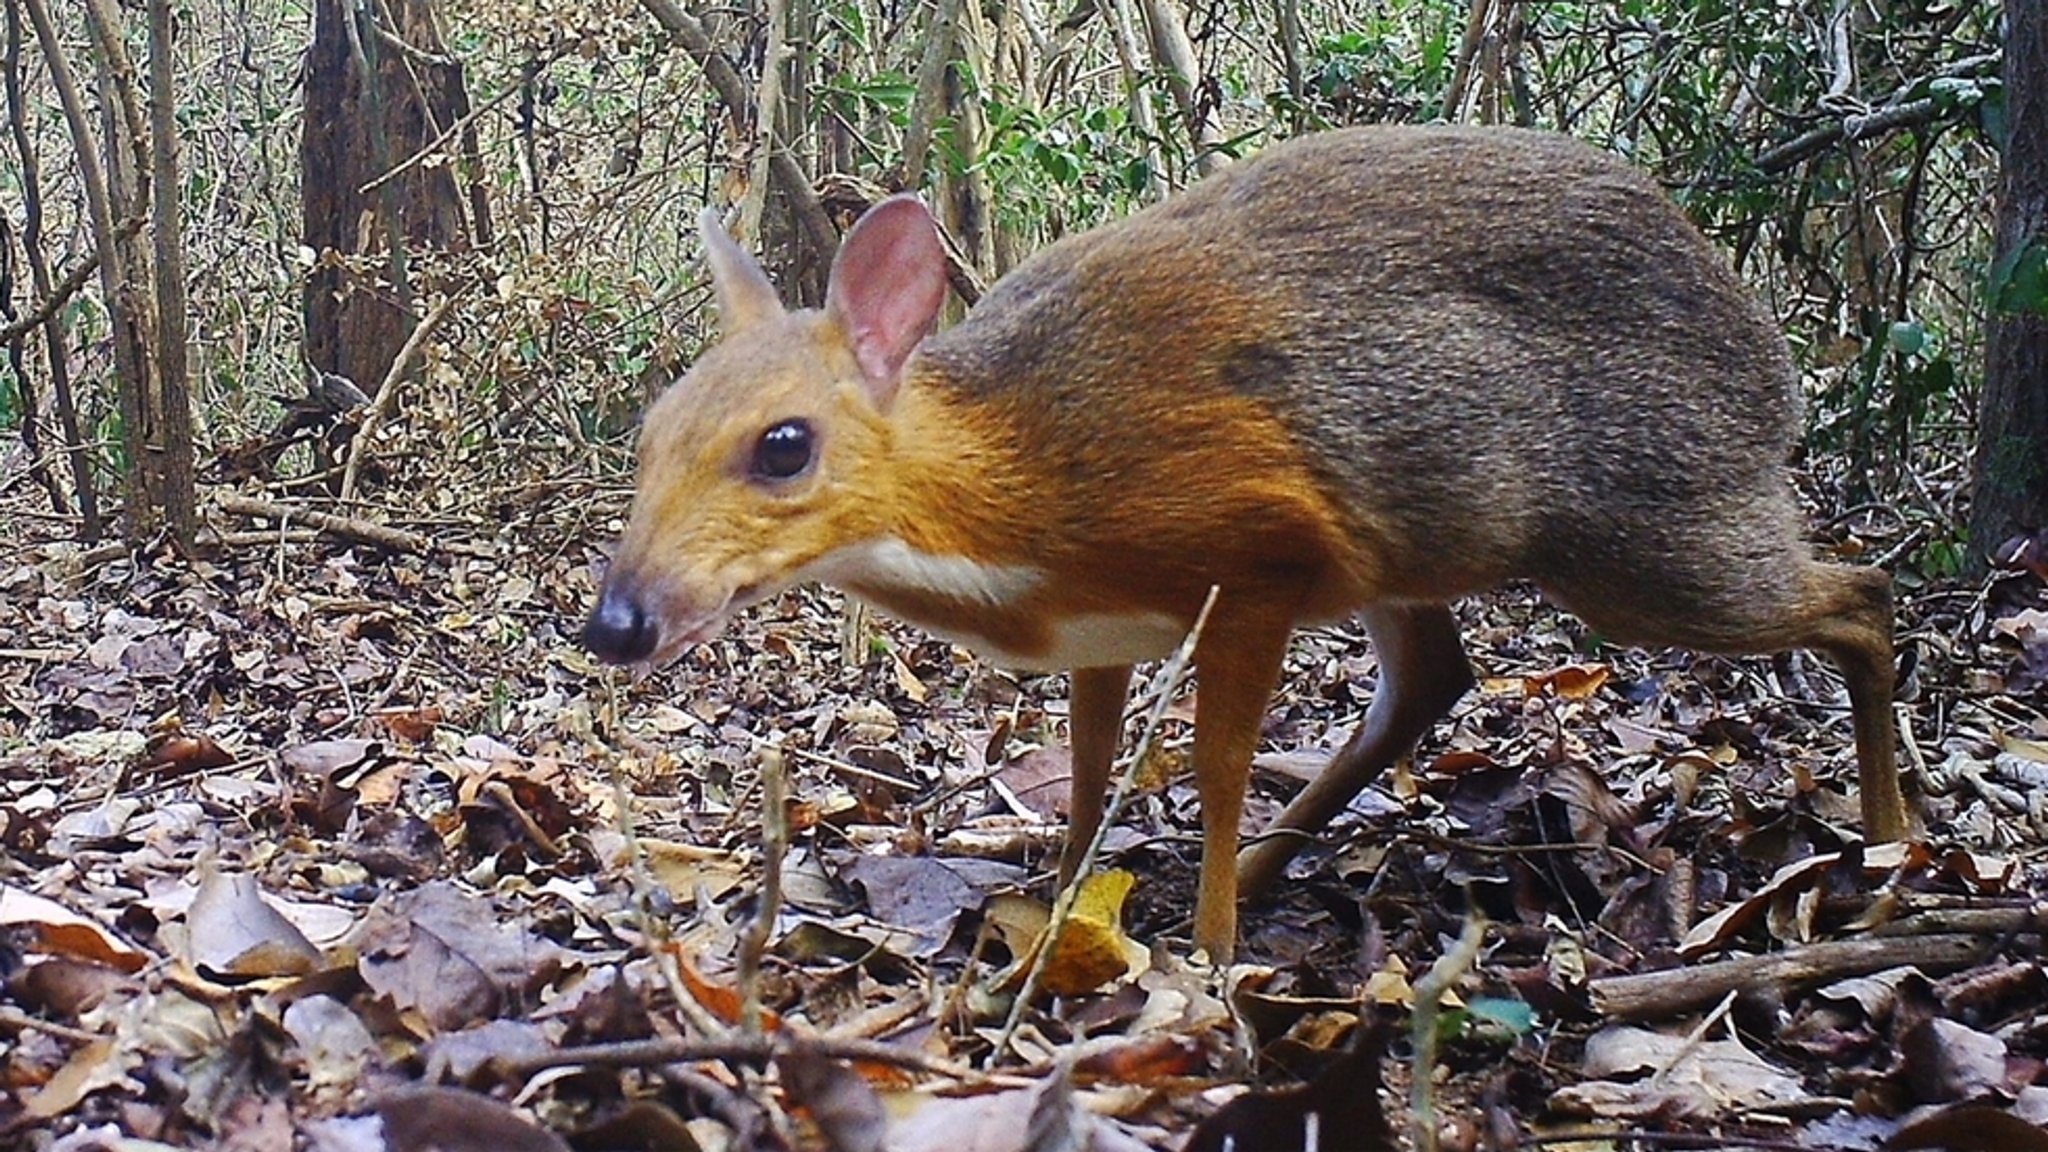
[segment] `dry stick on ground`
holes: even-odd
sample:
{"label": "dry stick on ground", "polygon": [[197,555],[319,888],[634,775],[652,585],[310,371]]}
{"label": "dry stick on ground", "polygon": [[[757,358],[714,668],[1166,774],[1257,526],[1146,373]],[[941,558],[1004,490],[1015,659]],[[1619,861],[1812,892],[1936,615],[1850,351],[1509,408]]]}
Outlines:
{"label": "dry stick on ground", "polygon": [[1738,992],[1731,991],[1690,1030],[1682,1042],[1655,1070],[1649,1083],[1654,1090],[1663,1088],[1676,1068],[1697,1052],[1709,1032],[1728,1017],[1738,998]]}
{"label": "dry stick on ground", "polygon": [[434,542],[424,535],[351,517],[233,494],[226,494],[217,498],[216,503],[221,510],[233,514],[274,520],[280,524],[297,523],[334,535],[399,552],[418,555],[431,555],[437,550]]}
{"label": "dry stick on ground", "polygon": [[1478,913],[1469,913],[1457,942],[1433,964],[1429,971],[1413,987],[1411,1104],[1412,1146],[1420,1152],[1435,1152],[1440,1144],[1434,1092],[1434,1076],[1442,1000],[1455,983],[1471,970],[1484,939],[1486,920]]}
{"label": "dry stick on ground", "polygon": [[771,746],[760,751],[763,872],[753,917],[739,938],[738,975],[742,996],[742,1027],[749,1036],[762,1033],[762,1007],[760,999],[760,968],[780,909],[782,872],[788,845],[786,801],[787,789],[786,762],[780,750]]}
{"label": "dry stick on ground", "polygon": [[1139,767],[1146,759],[1172,701],[1172,689],[1184,675],[1220,590],[1212,586],[1197,618],[1177,650],[1162,667],[1155,680],[1156,697],[1136,747],[1119,776],[1096,829],[1073,874],[1056,897],[1049,921],[1003,1028],[989,1052],[990,1062],[1000,1058],[1009,1048],[1027,1010],[1039,991],[1056,942],[1073,908],[1085,879],[1089,876],[1132,790]]}
{"label": "dry stick on ground", "polygon": [[[605,757],[616,804],[618,829],[627,846],[629,884],[632,895],[631,912],[656,970],[668,988],[672,1000],[688,1025],[703,1035],[717,1036],[726,1029],[695,997],[681,977],[677,951],[667,945],[673,941],[665,919],[654,911],[652,894],[661,888],[651,873],[643,843],[637,832],[635,794],[620,769],[618,756]],[[619,687],[625,672],[605,676],[603,702],[596,713],[603,732],[615,732],[620,705]],[[665,1059],[624,1062],[629,1063],[666,1063]],[[541,1064],[528,1071],[554,1065]]]}
{"label": "dry stick on ground", "polygon": [[758,1037],[731,1036],[720,1039],[692,1041],[670,1039],[644,1040],[566,1048],[493,1060],[493,1066],[508,1077],[523,1077],[545,1069],[574,1066],[605,1067],[634,1067],[716,1060],[764,1063],[781,1054],[800,1051],[829,1058],[882,1064],[971,1084],[1022,1086],[1036,1083],[1030,1077],[993,1076],[927,1055],[912,1048],[882,1042],[798,1034],[785,1031]]}
{"label": "dry stick on ground", "polygon": [[355,435],[343,475],[339,498],[344,503],[354,499],[360,465],[377,433],[394,404],[399,382],[424,342],[450,313],[461,295],[451,291],[416,326],[393,359],[377,391],[361,426]]}
{"label": "dry stick on ground", "polygon": [[1935,935],[1822,942],[1782,952],[1642,974],[1594,980],[1587,986],[1593,1008],[1605,1016],[1628,1020],[1664,1019],[1703,1007],[1732,992],[1749,988],[1810,984],[1909,964],[1928,971],[1955,970],[1977,962],[1986,948],[1986,936],[1950,933]]}

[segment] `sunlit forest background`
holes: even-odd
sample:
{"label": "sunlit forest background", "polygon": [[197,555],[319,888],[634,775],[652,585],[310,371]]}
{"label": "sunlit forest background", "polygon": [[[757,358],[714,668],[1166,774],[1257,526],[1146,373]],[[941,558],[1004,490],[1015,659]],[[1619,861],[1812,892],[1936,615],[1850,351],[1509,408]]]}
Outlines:
{"label": "sunlit forest background", "polygon": [[[693,222],[706,204],[727,208],[794,299],[816,302],[839,226],[888,190],[921,190],[941,210],[970,293],[1052,238],[1125,214],[1272,140],[1337,124],[1442,120],[1531,125],[1580,135],[1651,171],[1769,301],[1810,375],[1808,472],[1833,511],[1876,500],[1907,523],[1906,573],[1952,574],[1964,560],[1960,497],[1983,358],[2002,114],[1998,6],[1889,0],[1746,3],[1230,0],[990,0],[784,0],[727,6],[619,2],[299,4],[206,0],[134,8],[7,0],[7,163],[0,170],[8,344],[0,372],[0,426],[23,433],[15,484],[32,474],[53,516],[103,535],[138,444],[189,439],[200,483],[275,482],[283,491],[390,507],[416,519],[502,517],[508,529],[621,470],[638,408],[707,339]],[[127,340],[118,284],[147,285],[164,261],[182,261],[183,315],[165,315],[162,287],[126,299],[143,336]],[[175,478],[125,509],[147,531],[164,508],[180,535],[196,524]],[[124,378],[148,396],[189,390],[191,418],[122,396]],[[119,267],[83,275],[108,227]],[[102,225],[89,194],[95,178],[108,187]],[[390,364],[422,326],[389,388]]]}

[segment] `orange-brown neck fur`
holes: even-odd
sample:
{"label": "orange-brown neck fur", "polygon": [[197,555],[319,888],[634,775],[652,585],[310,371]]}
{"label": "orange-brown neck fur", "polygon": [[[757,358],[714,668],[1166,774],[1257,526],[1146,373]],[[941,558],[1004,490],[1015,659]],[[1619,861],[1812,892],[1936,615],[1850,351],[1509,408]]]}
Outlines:
{"label": "orange-brown neck fur", "polygon": [[[886,422],[893,452],[888,489],[874,502],[887,519],[876,527],[926,554],[1043,573],[1041,581],[1013,601],[988,604],[913,588],[846,581],[850,590],[913,622],[986,640],[1005,653],[1037,657],[1063,620],[1150,614],[1190,624],[1211,584],[1240,589],[1295,604],[1298,616],[1340,617],[1366,598],[1375,573],[1346,526],[1346,511],[1316,480],[1284,426],[1254,401],[1223,388],[1216,349],[1174,347],[1101,349],[1089,343],[1046,361],[1040,348],[1018,364],[1012,350],[978,336],[971,320],[918,359]],[[1086,396],[1085,411],[1059,402]],[[1179,365],[1156,362],[1177,352]]]}

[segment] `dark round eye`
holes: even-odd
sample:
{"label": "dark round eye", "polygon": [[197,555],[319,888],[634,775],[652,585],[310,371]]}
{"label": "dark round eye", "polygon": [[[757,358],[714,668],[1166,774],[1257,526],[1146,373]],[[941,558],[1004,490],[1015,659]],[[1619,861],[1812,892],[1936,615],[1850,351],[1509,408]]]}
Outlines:
{"label": "dark round eye", "polygon": [[796,477],[809,468],[814,458],[815,436],[809,421],[793,419],[773,425],[762,433],[754,448],[750,469],[755,477],[768,480],[788,480]]}

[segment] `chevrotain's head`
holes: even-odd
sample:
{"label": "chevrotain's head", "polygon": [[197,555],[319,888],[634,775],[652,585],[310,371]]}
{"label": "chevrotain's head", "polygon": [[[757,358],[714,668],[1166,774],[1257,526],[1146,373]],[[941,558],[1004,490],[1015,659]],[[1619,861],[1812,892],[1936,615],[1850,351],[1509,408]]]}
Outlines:
{"label": "chevrotain's head", "polygon": [[727,235],[711,210],[702,217],[702,234],[719,305],[722,339],[648,409],[639,439],[637,487],[628,524],[583,635],[586,647],[614,664],[666,660],[687,644],[712,637],[733,613],[827,566],[836,552],[870,539],[885,521],[892,439],[888,418],[909,358],[936,318],[946,287],[944,257],[931,217],[916,198],[902,194],[877,204],[850,230],[836,257],[823,310],[786,312],[760,265]]}

